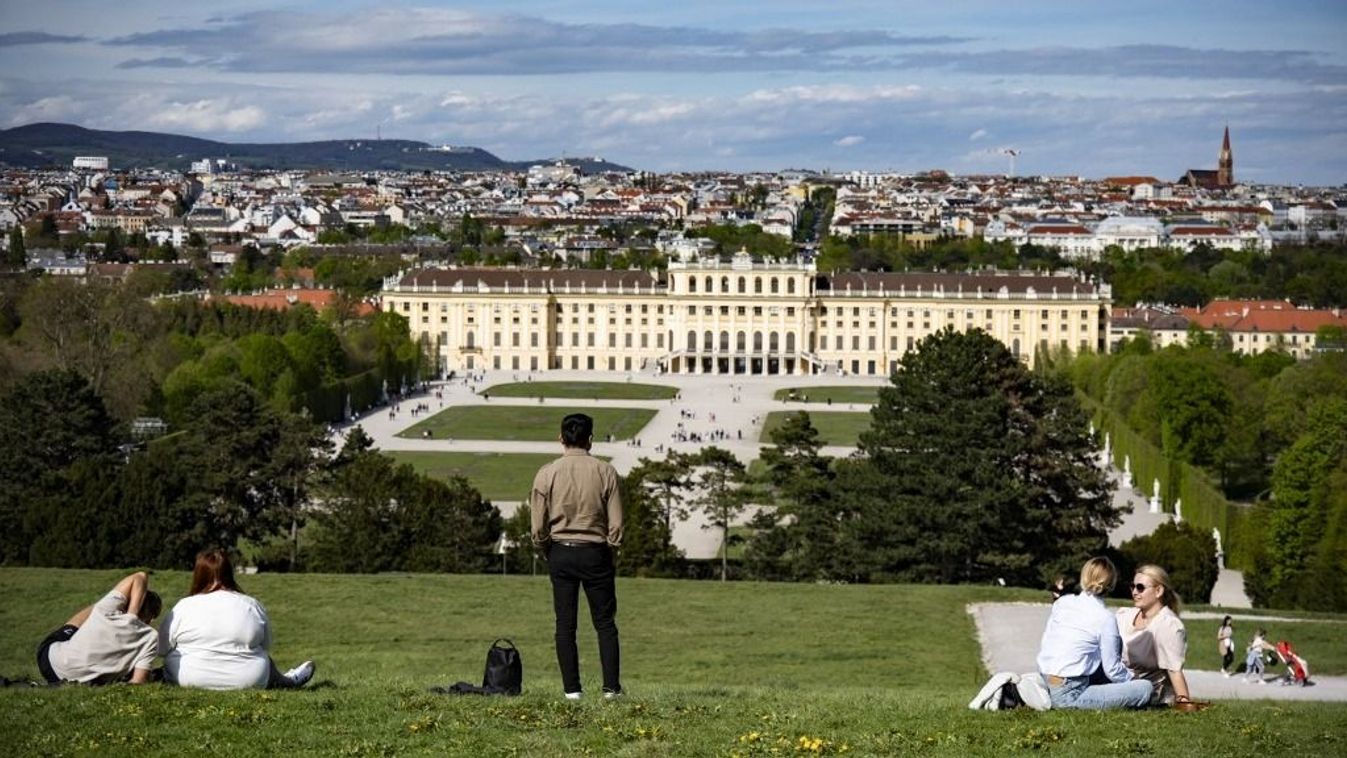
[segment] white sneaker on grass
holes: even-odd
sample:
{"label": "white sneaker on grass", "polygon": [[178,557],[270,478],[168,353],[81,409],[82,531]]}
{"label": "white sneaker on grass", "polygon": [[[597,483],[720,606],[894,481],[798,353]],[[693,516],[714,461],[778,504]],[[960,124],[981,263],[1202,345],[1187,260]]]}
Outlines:
{"label": "white sneaker on grass", "polygon": [[568,692],[564,693],[565,700],[571,700],[576,701],[581,700],[582,696],[582,692]]}
{"label": "white sneaker on grass", "polygon": [[283,678],[288,682],[288,686],[295,688],[301,687],[308,683],[312,678],[316,670],[316,664],[312,661],[306,661],[291,669],[283,674]]}
{"label": "white sneaker on grass", "polygon": [[611,691],[606,689],[603,692],[603,699],[614,699],[619,698],[624,696],[624,690]]}
{"label": "white sneaker on grass", "polygon": [[984,686],[969,703],[968,708],[975,710],[996,710],[999,705],[998,701],[1001,689],[1005,684],[1018,682],[1020,675],[1008,672],[998,672],[992,676]]}

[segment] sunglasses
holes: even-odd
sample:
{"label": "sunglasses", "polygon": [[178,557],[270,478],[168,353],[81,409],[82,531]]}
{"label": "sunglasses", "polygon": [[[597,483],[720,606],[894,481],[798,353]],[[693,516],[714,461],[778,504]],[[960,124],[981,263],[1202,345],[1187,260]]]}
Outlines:
{"label": "sunglasses", "polygon": [[1131,586],[1132,591],[1138,593],[1145,592],[1146,590],[1151,588],[1150,586],[1142,583],[1136,583]]}

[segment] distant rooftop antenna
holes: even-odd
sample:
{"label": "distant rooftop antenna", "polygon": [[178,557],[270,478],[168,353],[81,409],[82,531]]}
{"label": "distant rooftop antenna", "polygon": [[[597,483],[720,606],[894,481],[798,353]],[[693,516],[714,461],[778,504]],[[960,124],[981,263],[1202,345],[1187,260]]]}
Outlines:
{"label": "distant rooftop antenna", "polygon": [[1018,150],[1011,148],[1003,148],[1000,152],[1004,155],[1008,156],[1009,162],[1009,171],[1008,178],[1015,178],[1015,162],[1016,158],[1019,154]]}

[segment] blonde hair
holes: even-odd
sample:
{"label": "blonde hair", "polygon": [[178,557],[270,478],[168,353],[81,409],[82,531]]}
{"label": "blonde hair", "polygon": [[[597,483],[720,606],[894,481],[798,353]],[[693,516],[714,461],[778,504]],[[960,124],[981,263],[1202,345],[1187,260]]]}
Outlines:
{"label": "blonde hair", "polygon": [[1080,583],[1081,591],[1092,595],[1103,596],[1111,592],[1116,582],[1117,570],[1115,566],[1109,558],[1100,556],[1089,559],[1082,567],[1080,575]]}
{"label": "blonde hair", "polygon": [[1167,571],[1156,564],[1146,564],[1136,568],[1136,574],[1143,575],[1150,579],[1159,587],[1164,588],[1160,596],[1161,603],[1167,607],[1176,615],[1180,615],[1182,602],[1178,593],[1174,590]]}

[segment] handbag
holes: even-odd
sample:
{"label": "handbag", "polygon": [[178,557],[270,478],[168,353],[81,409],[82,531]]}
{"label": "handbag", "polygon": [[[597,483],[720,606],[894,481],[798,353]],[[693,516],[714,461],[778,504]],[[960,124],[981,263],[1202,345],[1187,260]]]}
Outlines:
{"label": "handbag", "polygon": [[462,695],[499,695],[516,696],[522,693],[522,659],[518,650],[511,640],[502,638],[494,641],[488,650],[482,683],[480,688],[462,680],[447,687],[430,687],[429,691],[439,694]]}
{"label": "handbag", "polygon": [[511,640],[502,638],[494,641],[487,654],[482,686],[483,690],[489,694],[504,694],[513,696],[521,694],[523,677],[522,668],[522,659],[518,650]]}

